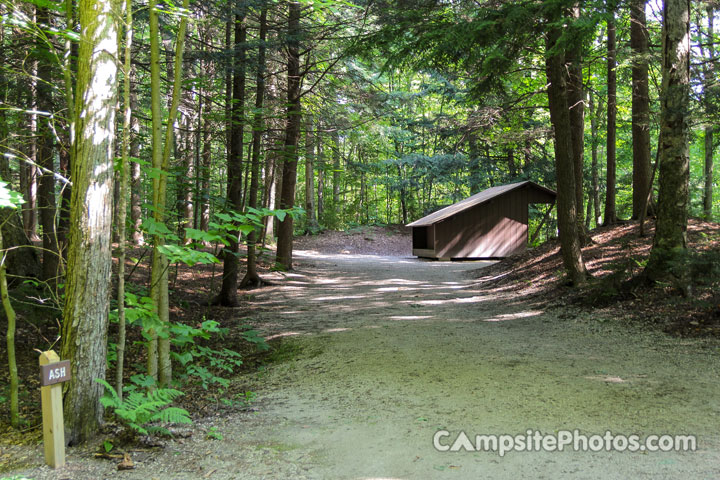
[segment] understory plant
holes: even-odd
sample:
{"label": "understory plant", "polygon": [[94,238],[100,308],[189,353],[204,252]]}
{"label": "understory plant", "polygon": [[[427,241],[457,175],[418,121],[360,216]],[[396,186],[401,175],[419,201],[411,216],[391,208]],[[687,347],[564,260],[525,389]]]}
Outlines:
{"label": "understory plant", "polygon": [[[223,389],[229,387],[230,381],[226,376],[231,374],[242,365],[242,356],[239,352],[226,348],[217,349],[198,344],[198,339],[208,340],[214,335],[221,338],[228,333],[228,329],[220,327],[218,322],[211,320],[204,320],[199,327],[195,328],[182,323],[174,323],[170,329],[172,343],[176,350],[172,352],[173,358],[184,368],[184,372],[179,375],[179,380],[190,381],[197,381],[206,391],[211,385],[216,385]],[[259,351],[263,351],[269,348],[264,339],[254,330],[246,328],[242,333],[243,338],[247,341],[255,344]]]}
{"label": "understory plant", "polygon": [[104,407],[112,410],[116,418],[129,429],[141,435],[157,434],[166,435],[172,435],[167,426],[171,424],[188,424],[193,423],[187,410],[177,407],[170,406],[175,399],[183,395],[181,391],[170,388],[157,388],[153,378],[145,375],[135,375],[131,377],[131,384],[124,387],[125,396],[121,399],[113,387],[103,379],[95,380],[105,388],[105,394],[100,400]]}

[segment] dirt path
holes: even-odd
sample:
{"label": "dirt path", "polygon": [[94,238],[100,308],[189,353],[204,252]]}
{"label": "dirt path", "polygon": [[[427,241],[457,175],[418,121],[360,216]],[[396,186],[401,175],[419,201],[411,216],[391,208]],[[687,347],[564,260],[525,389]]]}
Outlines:
{"label": "dirt path", "polygon": [[[137,470],[116,473],[110,464],[94,461],[92,475],[86,462],[76,461],[55,475],[42,468],[27,472],[35,478],[280,479],[354,479],[681,478],[718,478],[720,474],[720,356],[717,342],[674,339],[661,334],[632,330],[619,318],[562,318],[508,296],[489,296],[466,272],[481,267],[479,263],[424,262],[408,258],[349,255],[324,255],[297,251],[298,268],[284,280],[253,295],[250,300],[259,313],[253,320],[269,335],[282,338],[289,358],[248,379],[259,396],[255,410],[202,421],[192,438],[173,442],[162,454],[139,459]],[[503,457],[494,452],[439,452],[433,446],[433,436],[439,429],[451,432],[442,442],[450,444],[461,429],[472,439],[479,434],[524,434],[530,429],[548,433],[578,429],[584,434],[697,434],[698,452],[510,452]],[[214,426],[223,439],[206,439],[204,433]]]}

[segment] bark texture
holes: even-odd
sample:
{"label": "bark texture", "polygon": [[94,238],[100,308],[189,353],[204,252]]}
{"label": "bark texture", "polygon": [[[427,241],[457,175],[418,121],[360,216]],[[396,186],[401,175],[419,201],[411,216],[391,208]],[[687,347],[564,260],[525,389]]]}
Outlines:
{"label": "bark texture", "polygon": [[554,131],[554,141],[557,184],[557,203],[559,235],[564,266],[569,278],[573,285],[580,285],[586,282],[586,271],[582,256],[577,225],[577,213],[575,201],[575,182],[574,165],[572,153],[572,139],[570,117],[568,105],[567,86],[564,73],[565,61],[563,52],[556,48],[556,44],[560,36],[560,31],[554,27],[548,34],[546,49],[546,71],[548,82],[548,96],[551,121]]}
{"label": "bark texture", "polygon": [[65,411],[66,440],[71,444],[85,441],[97,433],[103,410],[99,400],[104,390],[94,379],[105,378],[108,313],[111,271],[111,244],[114,142],[118,46],[114,2],[110,0],[81,0],[79,4],[79,19],[82,34],[79,49],[76,98],[76,157],[72,169],[73,186],[71,202],[71,217],[66,288],[66,301],[63,315],[62,338],[62,358],[71,360],[72,379],[66,383]]}
{"label": "bark texture", "polygon": [[650,186],[651,169],[650,162],[650,148],[649,111],[648,56],[649,52],[645,10],[645,0],[632,0],[630,6],[631,21],[630,32],[630,43],[633,55],[632,60],[632,137],[633,159],[633,219],[641,218],[640,210],[645,202]]}
{"label": "bark texture", "polygon": [[[300,51],[299,46],[301,5],[297,2],[290,2],[289,6],[288,27],[288,80],[287,99],[288,103],[285,145],[283,157],[282,184],[279,202],[280,209],[292,209],[295,201],[295,190],[297,178],[297,148],[301,127],[300,76]],[[278,225],[278,240],[276,254],[276,264],[282,268],[289,270],[292,266],[293,219],[291,215],[287,215]]]}
{"label": "bark texture", "polygon": [[[248,204],[250,208],[257,209],[259,205],[258,198],[258,193],[260,186],[260,153],[263,130],[263,115],[262,110],[264,101],[265,85],[265,60],[266,48],[265,43],[267,35],[267,7],[262,8],[260,15],[258,58],[256,80],[256,91],[255,112],[253,120],[251,169],[250,187]],[[256,263],[257,259],[256,244],[260,235],[257,229],[249,233],[247,250],[248,254],[246,274],[240,286],[261,286],[261,280],[257,272]]]}
{"label": "bark texture", "polygon": [[609,11],[607,39],[607,134],[606,153],[607,157],[606,180],[606,191],[604,215],[604,224],[609,225],[617,222],[616,197],[616,129],[617,103],[616,92],[617,88],[616,35],[615,12],[614,1],[608,5]]}
{"label": "bark texture", "polygon": [[[575,200],[577,216],[578,234],[582,245],[590,241],[584,226],[583,210],[584,190],[584,145],[585,113],[585,94],[583,82],[582,63],[582,43],[578,38],[566,54],[566,60],[568,76],[568,103],[570,119],[573,164],[574,168],[575,190]],[[572,12],[574,21],[580,18],[581,12],[579,6],[575,6]]]}
{"label": "bark texture", "polygon": [[[245,16],[244,12],[236,16],[234,29],[236,54],[234,61],[234,67],[231,114],[232,122],[230,145],[227,167],[228,177],[227,182],[227,207],[239,213],[242,209],[242,171],[243,149],[244,96],[246,75],[245,64],[245,43],[246,37]],[[237,294],[239,265],[239,232],[235,232],[230,241],[230,245],[224,247],[222,287],[214,303],[226,306],[236,306],[238,302]]]}
{"label": "bark texture", "polygon": [[[716,127],[708,117],[704,130],[704,177],[703,200],[703,215],[706,220],[711,221],[713,217],[712,213],[713,199],[714,143],[714,135]],[[711,99],[711,91],[715,89],[715,75],[716,69],[714,63],[703,63],[703,86],[705,114],[709,117],[716,113],[715,108]],[[708,53],[707,58],[701,43],[700,44],[701,57],[704,58],[714,59],[715,55],[714,42],[714,19],[715,9],[713,5],[709,4],[706,9],[708,21],[708,28],[706,33]]]}
{"label": "bark texture", "polygon": [[666,0],[663,12],[663,49],[661,107],[661,139],[659,157],[659,191],[656,230],[649,263],[646,270],[651,279],[667,276],[669,264],[675,257],[683,254],[686,247],[686,237],[689,195],[689,153],[688,142],[689,128],[688,121],[690,93],[690,72],[689,65],[690,43],[689,18],[690,6],[688,0]]}

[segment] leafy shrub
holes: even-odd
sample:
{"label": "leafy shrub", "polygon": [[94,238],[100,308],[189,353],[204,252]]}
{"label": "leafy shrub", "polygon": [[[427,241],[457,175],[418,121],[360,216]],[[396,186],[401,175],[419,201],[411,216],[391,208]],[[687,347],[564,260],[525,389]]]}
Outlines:
{"label": "leafy shrub", "polygon": [[131,378],[132,385],[125,386],[125,397],[121,400],[115,390],[104,379],[95,380],[105,388],[105,394],[100,400],[103,407],[111,409],[120,422],[130,429],[142,435],[155,434],[171,435],[171,432],[164,426],[171,423],[179,423],[188,424],[192,422],[188,412],[182,408],[169,406],[176,398],[183,395],[181,391],[169,388],[155,388],[155,381],[150,377],[143,375],[136,375]]}
{"label": "leafy shrub", "polygon": [[[185,370],[184,375],[185,379],[195,378],[206,391],[212,385],[218,385],[223,389],[229,387],[230,381],[220,374],[232,374],[236,368],[242,365],[242,354],[226,348],[217,349],[197,344],[196,339],[210,339],[212,335],[224,336],[228,329],[220,327],[218,321],[206,320],[197,328],[180,323],[173,323],[170,328],[171,340],[177,351],[170,352],[174,359],[180,363]],[[269,348],[264,338],[259,335],[257,331],[251,329],[243,332],[244,339],[256,345],[259,350],[263,351]]]}

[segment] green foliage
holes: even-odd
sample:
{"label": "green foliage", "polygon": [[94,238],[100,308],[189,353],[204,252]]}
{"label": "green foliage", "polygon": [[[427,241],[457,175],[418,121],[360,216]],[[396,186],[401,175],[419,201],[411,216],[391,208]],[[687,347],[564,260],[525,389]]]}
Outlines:
{"label": "green foliage", "polygon": [[246,408],[250,406],[256,400],[257,394],[251,391],[246,391],[237,394],[232,398],[221,398],[220,402],[227,407],[235,407]]}
{"label": "green foliage", "polygon": [[[243,364],[241,354],[228,348],[215,349],[198,343],[199,340],[210,340],[214,334],[221,337],[227,333],[227,329],[220,327],[218,322],[211,320],[206,320],[198,327],[193,327],[180,323],[173,323],[170,328],[171,341],[175,348],[171,354],[184,370],[178,377],[184,381],[194,381],[200,384],[205,390],[214,385],[224,390],[230,385],[230,380],[226,376],[232,373]],[[264,339],[255,330],[248,329],[241,334],[246,341],[255,344],[260,352],[269,348]]]}
{"label": "green foliage", "polygon": [[[142,328],[144,333],[152,329],[162,330],[162,324],[155,309],[152,298],[148,296],[139,296],[129,291],[125,291],[125,316],[127,324],[139,324]],[[110,317],[111,321],[117,321],[117,311],[116,309],[111,312]]]}
{"label": "green foliage", "polygon": [[199,251],[192,248],[181,245],[171,245],[163,245],[158,248],[159,251],[167,257],[170,263],[183,263],[191,267],[197,264],[201,264],[220,263],[220,261],[216,256],[211,253],[203,251]]}
{"label": "green foliage", "polygon": [[217,427],[211,427],[208,431],[206,435],[207,440],[208,439],[215,440],[221,440],[223,439],[223,435],[219,432],[218,431]]}
{"label": "green foliage", "polygon": [[7,182],[0,180],[0,208],[17,208],[23,204],[24,200],[21,194],[10,189]]}
{"label": "green foliage", "polygon": [[130,378],[132,383],[124,388],[125,395],[122,401],[113,388],[103,378],[95,381],[105,387],[105,393],[100,401],[105,408],[112,409],[115,416],[128,428],[142,435],[155,434],[172,435],[166,426],[172,423],[179,423],[188,424],[192,422],[188,412],[181,408],[168,406],[177,398],[183,395],[183,392],[169,388],[156,388],[154,379],[144,375],[136,375]]}

